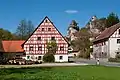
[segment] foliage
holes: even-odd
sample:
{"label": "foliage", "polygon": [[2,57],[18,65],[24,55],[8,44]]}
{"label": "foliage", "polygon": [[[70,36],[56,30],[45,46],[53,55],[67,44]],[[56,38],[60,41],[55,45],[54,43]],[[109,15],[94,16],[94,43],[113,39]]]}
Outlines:
{"label": "foliage", "polygon": [[34,29],[33,25],[31,21],[27,21],[24,19],[25,20],[21,20],[21,21],[18,27],[17,27],[15,35],[19,38],[17,39],[21,39],[24,40],[28,38],[33,31]]}
{"label": "foliage", "polygon": [[116,67],[112,67],[96,66],[76,66],[70,67],[66,66],[68,67],[33,67],[29,68],[31,67],[23,68],[1,68],[0,73],[0,79],[3,80],[119,80],[120,72],[120,68]]}
{"label": "foliage", "polygon": [[48,52],[49,53],[55,54],[57,49],[58,49],[56,41],[51,40],[50,42],[47,42],[47,46]]}
{"label": "foliage", "polygon": [[54,62],[55,61],[54,54],[50,53],[46,53],[43,57],[43,61],[46,62]]}
{"label": "foliage", "polygon": [[27,24],[27,34],[29,37],[34,30],[34,27],[32,23],[33,22],[29,20]]}
{"label": "foliage", "polygon": [[78,49],[80,52],[80,54],[79,54],[81,57],[88,58],[90,54],[90,47],[91,43],[89,39],[91,35],[90,34],[86,28],[82,28],[78,33],[79,36],[78,36],[76,40],[72,41],[72,45],[73,47]]}
{"label": "foliage", "polygon": [[119,21],[120,23],[118,16],[114,13],[113,12],[109,14],[106,20],[106,25],[107,27],[111,27],[113,25],[118,23]]}
{"label": "foliage", "polygon": [[[4,51],[2,43],[2,40],[0,40],[0,52],[2,52]],[[1,53],[0,54],[1,55]],[[1,56],[0,56],[0,57],[1,57]]]}
{"label": "foliage", "polygon": [[109,58],[108,61],[111,62],[120,62],[120,59],[118,58]]}
{"label": "foliage", "polygon": [[115,58],[120,59],[120,54],[116,54]]}
{"label": "foliage", "polygon": [[0,29],[0,37],[1,35],[0,40],[12,40],[13,38],[13,36],[11,32],[7,30],[5,30],[1,28]]}
{"label": "foliage", "polygon": [[54,62],[55,61],[54,54],[55,54],[58,47],[57,48],[57,44],[55,40],[50,40],[52,41],[47,42],[47,47],[48,51],[43,57],[43,61],[46,62]]}

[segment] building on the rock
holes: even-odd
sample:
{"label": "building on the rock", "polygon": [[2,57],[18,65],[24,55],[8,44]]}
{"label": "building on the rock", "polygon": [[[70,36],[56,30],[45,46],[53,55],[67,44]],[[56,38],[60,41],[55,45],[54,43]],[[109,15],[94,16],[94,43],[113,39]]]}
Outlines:
{"label": "building on the rock", "polygon": [[70,25],[69,25],[67,33],[67,39],[68,37],[69,41],[72,41],[76,39],[76,37],[77,36],[73,35],[79,31],[79,28],[77,24],[79,24],[75,22],[77,21],[73,20],[72,21]]}

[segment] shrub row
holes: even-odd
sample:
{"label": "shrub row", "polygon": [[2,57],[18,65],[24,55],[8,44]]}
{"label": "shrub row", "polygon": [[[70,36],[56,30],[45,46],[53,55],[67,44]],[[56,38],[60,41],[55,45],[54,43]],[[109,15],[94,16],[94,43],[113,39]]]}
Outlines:
{"label": "shrub row", "polygon": [[108,61],[111,62],[120,62],[120,59],[118,58],[109,58]]}

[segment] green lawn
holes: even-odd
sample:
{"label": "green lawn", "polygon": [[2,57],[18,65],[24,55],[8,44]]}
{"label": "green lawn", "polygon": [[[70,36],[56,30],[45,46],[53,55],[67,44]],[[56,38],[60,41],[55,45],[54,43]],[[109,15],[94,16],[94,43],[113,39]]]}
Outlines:
{"label": "green lawn", "polygon": [[111,67],[97,66],[78,66],[74,67],[47,67],[31,68],[10,68],[2,69],[1,67],[0,72],[0,80],[120,80],[120,68]]}

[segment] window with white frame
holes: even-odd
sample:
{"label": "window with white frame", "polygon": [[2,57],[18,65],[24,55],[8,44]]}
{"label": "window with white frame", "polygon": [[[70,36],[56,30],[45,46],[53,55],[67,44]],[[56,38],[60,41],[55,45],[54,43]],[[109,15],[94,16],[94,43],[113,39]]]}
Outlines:
{"label": "window with white frame", "polygon": [[59,56],[59,60],[63,60],[63,56]]}
{"label": "window with white frame", "polygon": [[37,40],[41,40],[41,37],[38,37]]}
{"label": "window with white frame", "polygon": [[47,23],[48,21],[46,18],[45,22]]}
{"label": "window with white frame", "polygon": [[29,49],[31,51],[33,51],[33,46],[30,46]]}
{"label": "window with white frame", "polygon": [[27,59],[30,59],[30,56],[27,56]]}
{"label": "window with white frame", "polygon": [[117,39],[117,44],[120,44],[120,39]]}
{"label": "window with white frame", "polygon": [[42,56],[38,56],[38,60],[41,60],[42,58]]}
{"label": "window with white frame", "polygon": [[60,50],[63,51],[64,49],[64,47],[62,46],[60,46]]}
{"label": "window with white frame", "polygon": [[51,37],[51,40],[55,40],[55,37]]}
{"label": "window with white frame", "polygon": [[38,49],[38,51],[42,51],[42,46],[39,46]]}
{"label": "window with white frame", "polygon": [[42,31],[45,31],[44,27],[43,29],[42,27]]}
{"label": "window with white frame", "polygon": [[51,31],[51,28],[48,28],[48,31]]}
{"label": "window with white frame", "polygon": [[120,34],[120,28],[119,30],[119,36]]}

